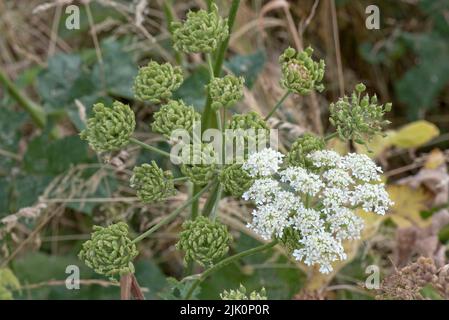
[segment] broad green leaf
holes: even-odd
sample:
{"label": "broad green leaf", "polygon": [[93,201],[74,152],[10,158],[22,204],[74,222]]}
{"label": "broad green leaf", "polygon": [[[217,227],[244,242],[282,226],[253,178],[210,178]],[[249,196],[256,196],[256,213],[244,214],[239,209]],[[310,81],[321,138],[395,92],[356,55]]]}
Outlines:
{"label": "broad green leaf", "polygon": [[265,54],[262,50],[258,50],[258,51],[252,54],[248,55],[236,55],[232,57],[229,61],[225,62],[225,67],[229,68],[236,76],[243,76],[245,79],[245,84],[248,88],[252,88],[255,83],[260,72],[263,70],[266,58]]}
{"label": "broad green leaf", "polygon": [[198,112],[202,112],[205,104],[206,98],[206,90],[205,86],[209,83],[209,73],[206,67],[201,66],[196,69],[186,78],[182,84],[173,94],[173,99],[182,99],[185,103],[189,105],[193,105]]}

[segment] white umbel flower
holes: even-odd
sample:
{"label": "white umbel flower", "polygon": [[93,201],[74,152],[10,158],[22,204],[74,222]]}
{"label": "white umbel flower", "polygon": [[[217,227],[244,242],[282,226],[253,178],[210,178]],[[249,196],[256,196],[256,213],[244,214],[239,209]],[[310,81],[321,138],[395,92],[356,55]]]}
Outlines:
{"label": "white umbel flower", "polygon": [[326,150],[320,150],[312,153],[307,156],[313,163],[314,166],[318,168],[333,168],[341,166],[341,157],[337,152]]}
{"label": "white umbel flower", "polygon": [[376,213],[380,215],[384,215],[388,208],[394,204],[390,199],[388,194],[383,183],[381,184],[365,184],[356,186],[352,193],[351,204],[355,206],[361,205],[365,212],[372,212]]}
{"label": "white umbel flower", "polygon": [[280,172],[281,181],[285,183],[289,183],[292,188],[296,191],[300,193],[309,195],[314,196],[322,189],[324,185],[319,176],[315,174],[309,173],[306,169],[299,167],[290,167]]}
{"label": "white umbel flower", "polygon": [[336,187],[341,187],[345,188],[349,186],[350,185],[354,184],[354,181],[349,174],[349,173],[342,169],[336,168],[332,169],[330,169],[326,171],[322,174],[322,176],[324,180],[329,186]]}
{"label": "white umbel flower", "polygon": [[282,163],[282,159],[284,155],[270,148],[266,148],[259,152],[254,153],[249,156],[247,161],[243,164],[242,168],[248,172],[251,177],[266,177],[278,172],[280,164]]}
{"label": "white umbel flower", "polygon": [[281,190],[280,185],[279,187],[279,182],[273,179],[269,178],[265,178],[261,179],[257,179],[250,188],[250,189],[245,192],[242,197],[246,200],[252,200],[258,205],[267,203],[272,202],[275,197]]}
{"label": "white umbel flower", "polygon": [[247,227],[259,235],[265,240],[270,240],[274,236],[281,238],[283,235],[284,229],[291,226],[292,222],[290,218],[290,212],[295,209],[296,205],[295,196],[289,192],[284,191],[279,194],[279,198],[272,203],[268,203],[260,206],[252,212],[253,217],[252,222],[247,225]]}
{"label": "white umbel flower", "polygon": [[[311,153],[308,157],[315,168],[289,167],[279,171],[283,155],[271,149],[266,149],[251,156],[243,166],[255,180],[249,190],[243,194],[243,199],[255,201],[256,207],[252,213],[253,219],[247,226],[264,239],[281,238],[285,235],[288,238],[283,240],[293,252],[294,257],[310,266],[318,263],[320,272],[329,273],[333,271],[332,262],[347,259],[341,241],[359,238],[364,226],[364,220],[354,213],[357,208],[383,215],[392,204],[383,184],[372,184],[379,181],[382,170],[366,155],[350,154],[341,157],[337,152],[322,150]],[[288,227],[297,234],[283,233]]]}
{"label": "white umbel flower", "polygon": [[382,173],[382,169],[375,164],[367,155],[363,154],[350,153],[344,157],[342,162],[345,169],[351,171],[353,177],[354,177],[365,182],[380,181],[379,173]]}
{"label": "white umbel flower", "polygon": [[333,214],[329,214],[326,221],[329,223],[329,229],[336,239],[342,240],[353,239],[360,239],[360,234],[364,227],[364,223],[363,219],[353,213],[353,211],[347,208],[342,207],[336,210]]}
{"label": "white umbel flower", "polygon": [[319,211],[301,206],[296,210],[296,215],[292,219],[292,224],[294,228],[300,232],[302,236],[306,235],[311,234],[320,230],[324,228],[324,220],[321,219]]}
{"label": "white umbel flower", "polygon": [[344,251],[342,244],[329,233],[325,231],[319,231],[304,237],[298,242],[304,247],[294,250],[293,255],[297,260],[302,261],[309,266],[316,264],[320,265],[319,272],[327,274],[333,271],[332,263],[338,260],[345,260],[347,256]]}

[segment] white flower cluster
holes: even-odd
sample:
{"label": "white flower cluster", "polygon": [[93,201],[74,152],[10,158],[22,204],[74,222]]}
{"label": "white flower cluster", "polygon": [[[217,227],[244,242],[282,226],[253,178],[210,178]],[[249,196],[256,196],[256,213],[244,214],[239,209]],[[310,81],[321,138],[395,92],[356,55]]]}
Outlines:
{"label": "white flower cluster", "polygon": [[256,207],[252,213],[253,219],[247,226],[266,240],[283,237],[286,228],[293,228],[299,235],[299,240],[293,253],[294,257],[308,265],[319,264],[321,273],[328,273],[333,270],[332,265],[334,261],[347,259],[341,241],[359,238],[364,225],[363,219],[354,213],[355,208],[361,208],[365,211],[383,215],[392,204],[379,175],[382,171],[368,156],[351,153],[343,157],[334,151],[314,151],[308,157],[312,162],[314,168],[290,167],[280,170],[283,156],[278,152],[268,148],[250,156],[243,166],[250,176],[256,178],[255,182],[243,195],[243,199],[255,201]]}

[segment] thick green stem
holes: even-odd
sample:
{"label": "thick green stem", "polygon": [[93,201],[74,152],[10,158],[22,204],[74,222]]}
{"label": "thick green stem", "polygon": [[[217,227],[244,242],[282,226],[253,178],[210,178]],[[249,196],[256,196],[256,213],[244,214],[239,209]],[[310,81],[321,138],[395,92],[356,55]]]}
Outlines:
{"label": "thick green stem", "polygon": [[221,261],[215,265],[204,271],[195,281],[190,288],[188,292],[185,297],[186,300],[191,298],[192,295],[197,286],[203,281],[210,275],[227,265],[239,259],[258,253],[271,248],[277,244],[277,240],[274,241],[239,253],[225,259]]}
{"label": "thick green stem", "polygon": [[277,110],[282,104],[286,98],[290,95],[291,92],[289,91],[287,91],[281,98],[273,108],[270,112],[265,118],[265,120],[268,120]]}
{"label": "thick green stem", "polygon": [[17,102],[30,116],[39,128],[44,128],[46,123],[46,115],[44,109],[40,106],[34,103],[20,91],[20,90],[8,77],[0,68],[0,82],[3,82],[7,89],[11,95]]}
{"label": "thick green stem", "polygon": [[[231,33],[235,20],[237,12],[240,2],[240,0],[233,0],[229,11],[228,18],[228,25],[229,35],[220,45],[217,52],[214,67],[214,76],[219,77],[220,75],[226,51],[228,47]],[[203,131],[209,128],[217,128],[217,120],[216,115],[213,111],[211,107],[212,101],[208,94],[207,98],[202,119],[202,125]]]}
{"label": "thick green stem", "polygon": [[159,149],[153,146],[149,145],[134,138],[130,138],[129,140],[130,142],[140,146],[141,147],[148,150],[155,152],[159,154],[170,158],[171,156],[171,154],[165,151]]}
{"label": "thick green stem", "polygon": [[[169,31],[172,36],[173,34],[172,22],[175,21],[175,17],[173,12],[172,1],[170,0],[162,0],[162,8],[167,22],[167,26]],[[178,64],[182,65],[183,61],[183,57],[181,53],[181,52],[175,50],[175,59]]]}
{"label": "thick green stem", "polygon": [[199,199],[203,193],[204,193],[208,190],[212,183],[210,183],[200,191],[197,193],[187,201],[180,207],[175,210],[164,218],[158,223],[143,233],[139,236],[135,238],[135,239],[131,242],[136,243],[140,241],[149,236],[163,226],[174,219],[175,218],[185,209],[192,204],[192,202]]}
{"label": "thick green stem", "polygon": [[219,203],[222,197],[222,194],[223,188],[221,184],[220,183],[218,189],[217,193],[216,200],[215,200],[213,208],[210,214],[210,219],[214,220],[216,218],[218,211]]}
{"label": "thick green stem", "polygon": [[217,200],[217,195],[220,183],[218,182],[212,187],[211,192],[203,208],[202,213],[203,216],[207,216],[210,214],[214,207]]}

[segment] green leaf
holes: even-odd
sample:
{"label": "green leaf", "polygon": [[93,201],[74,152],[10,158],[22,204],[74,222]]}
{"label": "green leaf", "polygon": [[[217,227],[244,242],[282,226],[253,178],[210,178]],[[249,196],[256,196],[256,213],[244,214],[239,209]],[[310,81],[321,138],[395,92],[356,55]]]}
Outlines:
{"label": "green leaf", "polygon": [[69,136],[55,141],[49,141],[46,136],[40,136],[32,140],[29,144],[24,157],[24,168],[28,173],[49,174],[57,175],[63,172],[75,164],[90,162],[90,159],[88,155],[88,145],[76,135],[73,136]]}
{"label": "green leaf", "polygon": [[396,83],[395,87],[399,100],[409,106],[409,111],[408,115],[410,119],[416,119],[422,117],[425,111],[434,107],[436,98],[440,93],[449,81],[449,66],[446,62],[449,52],[449,44],[445,38],[435,33],[428,34],[408,35],[404,37],[412,46],[419,57],[418,64],[407,71],[403,77]]}
{"label": "green leaf", "polygon": [[[21,136],[20,129],[27,117],[24,112],[16,111],[12,111],[4,107],[3,107],[1,112],[0,121],[0,149],[10,153],[15,154],[18,152],[19,141]],[[16,162],[15,158],[0,155],[0,176],[9,174],[12,167]]]}
{"label": "green leaf", "polygon": [[205,86],[209,83],[209,74],[208,70],[203,66],[201,66],[196,69],[186,78],[182,84],[173,94],[173,99],[182,99],[186,104],[195,106],[195,111],[202,112],[205,104],[206,98],[206,90]]}
{"label": "green leaf", "polygon": [[259,50],[253,54],[247,55],[236,55],[232,57],[229,61],[225,62],[225,66],[231,70],[236,76],[243,76],[245,79],[245,84],[248,88],[252,88],[259,74],[263,69],[265,63],[266,57],[264,51]]}

